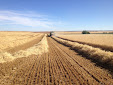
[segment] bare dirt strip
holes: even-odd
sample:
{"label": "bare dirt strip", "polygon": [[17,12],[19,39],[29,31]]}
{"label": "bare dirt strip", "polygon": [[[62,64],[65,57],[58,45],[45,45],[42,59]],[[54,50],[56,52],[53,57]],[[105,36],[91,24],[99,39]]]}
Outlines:
{"label": "bare dirt strip", "polygon": [[50,38],[48,38],[49,50],[49,52],[42,55],[36,55],[38,56],[33,55],[26,58],[19,58],[13,61],[14,62],[9,62],[2,64],[0,64],[0,85],[113,85],[113,79],[109,72],[97,66],[89,60],[86,59],[82,57],[75,52],[64,46],[58,43],[52,39]]}

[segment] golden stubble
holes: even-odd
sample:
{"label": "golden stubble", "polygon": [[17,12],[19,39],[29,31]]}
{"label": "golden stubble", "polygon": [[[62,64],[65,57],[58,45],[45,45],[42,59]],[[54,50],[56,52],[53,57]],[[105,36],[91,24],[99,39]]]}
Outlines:
{"label": "golden stubble", "polygon": [[113,46],[113,34],[71,34],[73,35],[69,34],[71,35],[68,34],[66,35],[58,35],[58,37],[59,37],[71,40],[82,42],[89,43],[93,44],[100,45]]}
{"label": "golden stubble", "polygon": [[41,54],[45,52],[48,52],[48,43],[47,42],[46,35],[45,35],[40,42],[31,47],[26,49],[27,50],[19,50],[19,51],[12,54],[7,52],[1,52],[0,55],[0,63],[1,63],[14,60],[14,59],[23,57],[27,57],[31,55],[37,55]]}
{"label": "golden stubble", "polygon": [[108,64],[113,65],[113,52],[102,50],[100,48],[96,48],[88,45],[80,44],[76,42],[73,42],[65,40],[55,37],[53,37],[55,40],[65,45],[69,46],[73,49],[81,53],[88,55],[88,56],[85,57],[89,57],[98,61],[102,63],[104,63]]}

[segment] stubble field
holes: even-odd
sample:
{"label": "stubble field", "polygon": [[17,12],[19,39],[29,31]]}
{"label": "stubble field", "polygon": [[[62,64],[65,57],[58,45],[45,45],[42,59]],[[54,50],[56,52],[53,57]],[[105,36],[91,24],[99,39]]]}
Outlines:
{"label": "stubble field", "polygon": [[71,40],[83,42],[88,43],[96,44],[100,45],[113,46],[113,34],[84,34],[86,35],[80,34],[75,35],[77,34],[73,35],[58,35],[58,37],[59,37]]}
{"label": "stubble field", "polygon": [[75,34],[71,35],[67,34],[56,34],[57,37],[68,40],[75,42],[77,42],[83,44],[90,45],[91,46],[100,48],[104,50],[113,52],[113,34],[84,34],[86,35],[82,34]]}
{"label": "stubble field", "polygon": [[[112,73],[113,72],[108,69],[106,69],[99,64],[107,64],[112,66],[112,60],[111,62],[113,56],[111,51],[109,52],[104,50],[99,47],[96,48],[90,45],[88,45],[81,43],[72,41],[67,39],[62,39],[66,37],[59,36],[59,38],[54,36],[52,37],[47,37],[46,33],[42,33],[24,32],[0,32],[1,33],[0,37],[1,41],[2,39],[5,40],[0,42],[3,43],[0,47],[1,51],[0,52],[0,60],[1,58],[0,67],[0,85],[112,85],[113,83],[113,77]],[[91,60],[86,57],[94,58],[91,57],[95,57],[95,60],[97,60],[97,62],[94,62]],[[76,37],[72,38],[72,37],[68,39],[76,39],[74,38]],[[82,37],[78,36],[80,40]],[[15,59],[10,59],[13,57]],[[98,61],[100,63],[98,64],[97,64]],[[107,55],[109,54],[110,56]],[[105,57],[110,57],[108,58]]]}

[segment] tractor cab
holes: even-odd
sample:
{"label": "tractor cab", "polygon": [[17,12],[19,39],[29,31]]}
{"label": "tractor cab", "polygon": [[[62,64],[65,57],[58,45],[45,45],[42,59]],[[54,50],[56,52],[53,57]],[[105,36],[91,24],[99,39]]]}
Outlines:
{"label": "tractor cab", "polygon": [[48,36],[52,37],[54,34],[54,32],[50,32],[50,35]]}

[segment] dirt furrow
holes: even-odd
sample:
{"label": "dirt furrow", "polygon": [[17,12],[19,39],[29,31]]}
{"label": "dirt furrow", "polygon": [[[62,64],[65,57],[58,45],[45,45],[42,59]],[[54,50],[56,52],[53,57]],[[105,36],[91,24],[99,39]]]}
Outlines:
{"label": "dirt furrow", "polygon": [[[83,82],[85,82],[82,77],[78,77],[78,75],[77,74],[80,74],[76,72],[76,70],[73,71],[73,69],[70,69],[69,62],[66,60],[66,56],[63,56],[63,54],[65,54],[65,53],[62,53],[59,50],[57,50],[56,54],[58,54],[58,56],[57,56],[59,59],[61,59],[61,60],[57,60],[61,62],[62,65],[60,67],[62,67],[62,69],[64,69],[64,72],[66,72],[66,74],[68,74],[68,75],[71,78],[71,82],[73,82],[72,80],[74,80],[74,82],[76,82],[77,83],[78,82],[79,84],[82,83],[82,82],[79,82],[79,81],[82,81],[83,80]],[[55,49],[58,48],[56,47]],[[66,61],[68,62],[66,63]],[[59,51],[59,52],[58,51]],[[60,53],[59,52],[60,52]],[[59,53],[59,54],[58,53]],[[59,56],[59,57],[58,57]],[[65,60],[65,61],[64,60]],[[66,65],[65,64],[66,64]],[[63,66],[63,67],[62,67]],[[71,67],[72,68],[72,67]],[[66,78],[67,79],[67,78]],[[75,81],[76,80],[76,81]]]}
{"label": "dirt furrow", "polygon": [[[82,78],[81,77],[78,77],[78,75],[76,75],[76,76],[74,74],[77,74],[77,73],[75,73],[75,70],[74,70],[74,73],[72,72],[73,70],[69,68],[70,66],[68,66],[69,63],[67,62],[67,65],[68,67],[66,68],[66,66],[65,65],[66,63],[65,62],[63,63],[64,65],[60,66],[60,67],[64,68],[65,71],[65,70],[69,77],[71,77],[73,80],[76,80],[76,81],[73,81],[77,83],[78,82],[79,84],[83,82],[79,82],[79,80],[82,81]],[[62,53],[59,53],[60,55],[59,55],[60,56],[59,59],[63,56],[64,57],[64,59],[61,59],[61,64],[66,58],[65,58],[66,56],[61,55]],[[56,55],[58,53],[58,50],[57,50]],[[75,76],[75,78],[72,78],[73,76]],[[58,60],[59,62],[60,60]],[[69,71],[71,71],[69,72]],[[64,54],[64,53],[63,53]],[[62,66],[63,66],[63,67]],[[70,73],[70,74],[69,74]]]}
{"label": "dirt furrow", "polygon": [[[68,58],[66,59],[70,60],[71,63],[72,61],[73,63],[72,64],[75,62],[78,63],[74,65],[78,65],[78,66],[74,68],[77,69],[79,65],[80,69],[81,68],[79,72],[82,70],[83,71],[84,71],[82,74],[88,73],[92,78],[93,76],[93,80],[94,79],[98,82],[102,84],[112,84],[113,82],[112,83],[113,80],[111,76],[110,76],[108,72],[103,69],[99,68],[100,67],[95,66],[95,64],[84,58],[77,55],[77,53],[76,53],[68,48],[62,45],[58,44],[57,47],[58,47],[66,53],[63,54],[67,54],[64,56],[68,55],[69,56],[64,58]],[[75,61],[73,62],[72,59],[73,60]],[[69,58],[70,56],[70,59]]]}
{"label": "dirt furrow", "polygon": [[[17,59],[11,62],[3,63],[5,64],[0,64],[0,75],[7,77],[6,76],[6,72],[8,75],[8,73],[10,74],[8,78],[3,78],[6,80],[1,80],[7,85],[45,85],[102,85],[112,85],[113,83],[113,79],[112,77],[107,70],[104,69],[97,66],[96,65],[96,64],[87,59],[83,57],[82,57],[72,50],[67,47],[60,44],[51,38],[48,38],[49,52],[45,53],[44,53],[41,55],[34,55],[24,58]],[[1,85],[4,83],[2,82],[0,85]],[[7,83],[8,82],[10,83]]]}
{"label": "dirt furrow", "polygon": [[[62,83],[60,84],[65,83],[66,83],[65,80],[66,82],[65,75],[66,77],[66,73],[63,66],[61,61],[57,54],[58,53],[53,53],[58,56],[53,56],[56,57],[55,63],[56,61],[57,65],[55,66],[58,66],[57,70],[61,69],[59,70],[61,71],[57,74],[63,75],[61,77],[61,79],[59,83]],[[53,51],[55,52],[54,48]],[[67,77],[67,79],[68,79],[68,78]],[[62,79],[63,79],[63,80],[62,81]]]}

